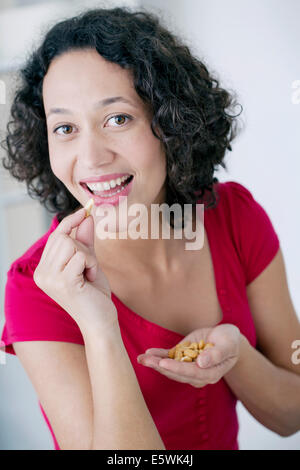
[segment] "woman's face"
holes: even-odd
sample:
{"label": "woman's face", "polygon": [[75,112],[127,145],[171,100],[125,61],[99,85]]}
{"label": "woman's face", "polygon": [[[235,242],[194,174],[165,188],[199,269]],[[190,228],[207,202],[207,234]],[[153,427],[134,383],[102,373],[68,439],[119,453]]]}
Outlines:
{"label": "woman's face", "polygon": [[[151,117],[143,102],[134,89],[130,72],[113,63],[106,61],[94,49],[69,51],[53,60],[44,78],[43,87],[43,99],[47,123],[48,143],[51,168],[56,177],[64,184],[81,205],[85,205],[91,196],[82,181],[117,173],[134,175],[127,199],[127,207],[134,203],[144,204],[148,209],[152,203],[161,204],[165,199],[166,158],[162,144],[153,134],[150,126]],[[112,97],[123,97],[131,103],[119,101],[104,105],[98,102]],[[114,206],[118,215],[119,204]],[[96,212],[94,207],[92,213],[94,217]],[[125,229],[119,226],[119,230]]]}

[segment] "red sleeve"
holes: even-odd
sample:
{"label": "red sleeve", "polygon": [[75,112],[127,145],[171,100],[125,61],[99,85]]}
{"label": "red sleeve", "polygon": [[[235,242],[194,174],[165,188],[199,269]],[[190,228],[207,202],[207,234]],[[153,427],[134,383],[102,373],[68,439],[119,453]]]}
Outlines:
{"label": "red sleeve", "polygon": [[252,282],[269,264],[277,253],[280,246],[280,241],[269,216],[261,204],[256,201],[249,190],[239,183],[233,182],[226,182],[229,192],[231,216],[233,219],[233,225],[235,228],[235,237],[237,241],[237,246],[245,275],[246,285]]}
{"label": "red sleeve", "polygon": [[72,317],[36,285],[33,279],[33,274],[37,264],[30,260],[23,260],[14,262],[7,274],[7,280],[5,290],[5,300],[4,304],[5,322],[2,333],[1,340],[5,345],[5,353],[16,354],[11,343],[21,341],[49,340],[47,341],[65,341],[80,344],[84,344],[83,338],[77,324]]}

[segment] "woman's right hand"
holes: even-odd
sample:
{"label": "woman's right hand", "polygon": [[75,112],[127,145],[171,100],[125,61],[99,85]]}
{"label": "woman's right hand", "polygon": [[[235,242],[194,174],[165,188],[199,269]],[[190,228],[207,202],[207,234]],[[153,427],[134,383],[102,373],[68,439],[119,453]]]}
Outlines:
{"label": "woman's right hand", "polygon": [[[81,330],[100,328],[100,331],[106,328],[118,327],[118,317],[116,308],[111,299],[111,290],[107,278],[101,269],[97,260],[94,249],[94,221],[92,216],[85,218],[85,209],[81,208],[63,219],[54,231],[50,234],[39,263],[33,277],[37,286],[69,313],[76,322]],[[70,237],[73,228],[77,228],[75,238]]]}

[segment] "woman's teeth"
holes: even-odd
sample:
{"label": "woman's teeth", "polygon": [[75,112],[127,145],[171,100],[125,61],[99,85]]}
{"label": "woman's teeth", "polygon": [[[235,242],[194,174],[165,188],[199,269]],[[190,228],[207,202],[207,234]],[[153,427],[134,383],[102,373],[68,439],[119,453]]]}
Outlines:
{"label": "woman's teeth", "polygon": [[117,186],[118,185],[120,185],[130,177],[127,176],[123,176],[122,178],[118,178],[114,180],[108,181],[106,181],[102,183],[101,182],[95,183],[87,183],[88,188],[92,191],[102,191],[109,190]]}
{"label": "woman's teeth", "polygon": [[[96,195],[100,195],[103,197],[110,197],[120,192],[129,184],[132,179],[132,175],[128,176],[123,176],[122,178],[118,178],[114,180],[108,181],[106,181],[102,183],[86,183],[88,188],[92,193]],[[116,191],[112,193],[111,190],[117,186],[122,186],[116,190]],[[106,195],[102,194],[97,194],[100,192],[104,193],[102,192],[106,191],[110,193]],[[127,184],[123,185],[123,183],[128,180]]]}

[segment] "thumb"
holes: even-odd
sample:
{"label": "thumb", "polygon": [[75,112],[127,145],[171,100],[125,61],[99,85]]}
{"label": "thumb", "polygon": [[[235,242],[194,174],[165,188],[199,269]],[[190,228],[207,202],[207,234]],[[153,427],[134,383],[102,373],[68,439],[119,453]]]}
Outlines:
{"label": "thumb", "polygon": [[104,273],[100,267],[95,253],[94,246],[94,218],[90,215],[81,222],[77,229],[75,238],[80,242],[86,245],[94,256],[95,260],[95,264],[85,270],[85,276],[88,281],[93,283],[95,287],[101,290],[110,297],[111,293],[111,289],[108,281]]}
{"label": "thumb", "polygon": [[77,229],[75,239],[84,244],[94,252],[94,221],[92,216],[88,216],[88,217],[83,219],[83,220],[80,224]]}
{"label": "thumb", "polygon": [[222,363],[227,359],[228,359],[233,356],[231,355],[232,351],[230,351],[219,346],[212,346],[202,351],[197,358],[197,364],[202,368],[206,368],[215,366]]}
{"label": "thumb", "polygon": [[[92,216],[88,216],[88,217],[83,219],[83,220],[78,227],[76,233],[76,237],[75,235],[76,240],[82,243],[88,247],[93,255],[95,255],[94,249],[94,221]],[[85,269],[85,275],[88,281],[92,282],[96,280],[98,268],[98,264],[95,256],[95,265]]]}
{"label": "thumb", "polygon": [[201,367],[214,367],[237,357],[239,352],[239,346],[241,333],[238,327],[232,324],[222,324],[213,328],[208,337],[209,340],[213,346],[203,350],[197,358],[197,364]]}

